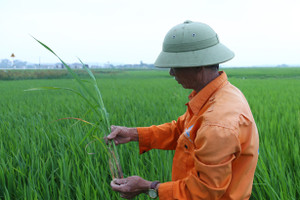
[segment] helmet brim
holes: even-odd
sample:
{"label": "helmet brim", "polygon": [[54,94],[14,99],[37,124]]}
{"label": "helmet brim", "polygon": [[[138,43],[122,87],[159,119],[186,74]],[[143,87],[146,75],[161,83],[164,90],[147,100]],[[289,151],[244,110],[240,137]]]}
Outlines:
{"label": "helmet brim", "polygon": [[172,67],[176,68],[191,67],[205,66],[223,63],[229,60],[230,60],[234,57],[234,53],[224,45],[220,43],[219,43],[215,45],[207,48],[195,51],[181,52],[176,53],[172,52],[166,52],[162,51],[159,55],[154,64],[156,67],[161,68],[168,68]]}

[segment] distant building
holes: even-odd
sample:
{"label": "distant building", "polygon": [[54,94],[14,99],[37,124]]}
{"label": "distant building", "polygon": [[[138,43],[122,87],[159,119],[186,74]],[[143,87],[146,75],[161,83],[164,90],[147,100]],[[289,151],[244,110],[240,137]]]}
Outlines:
{"label": "distant building", "polygon": [[81,69],[82,68],[82,64],[80,63],[72,63],[74,64],[70,64],[69,66],[74,69]]}

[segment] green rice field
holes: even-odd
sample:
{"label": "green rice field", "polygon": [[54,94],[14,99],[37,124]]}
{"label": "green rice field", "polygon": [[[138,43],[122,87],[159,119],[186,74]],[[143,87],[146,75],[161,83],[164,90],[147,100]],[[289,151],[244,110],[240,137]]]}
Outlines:
{"label": "green rice field", "polygon": [[[39,199],[113,199],[120,199],[119,195],[110,189],[111,180],[107,155],[103,146],[100,142],[91,143],[86,150],[86,145],[94,139],[94,135],[103,138],[103,132],[90,132],[91,128],[88,124],[72,119],[58,120],[64,118],[80,118],[93,123],[98,123],[101,119],[91,112],[83,100],[73,93],[61,90],[45,91],[23,91],[27,89],[46,86],[65,87],[77,89],[76,83],[67,73],[58,70],[47,73],[43,71],[0,71],[0,114],[0,199],[25,199],[30,200]],[[300,154],[299,150],[300,132],[300,68],[243,68],[229,69],[225,68],[229,81],[240,89],[247,98],[258,127],[260,138],[260,145],[258,165],[256,171],[251,199],[282,200],[300,200]],[[188,100],[187,96],[192,91],[183,89],[169,74],[167,70],[95,70],[94,73],[112,124],[131,127],[157,125],[176,119],[185,112],[185,104]],[[125,176],[138,175],[148,180],[170,181],[173,151],[152,150],[139,156],[138,143],[130,143],[123,145],[117,146],[123,171]],[[88,76],[81,71],[77,71],[82,79],[87,80]],[[142,194],[137,199],[149,199],[146,195]],[[96,153],[91,155],[87,153]]]}

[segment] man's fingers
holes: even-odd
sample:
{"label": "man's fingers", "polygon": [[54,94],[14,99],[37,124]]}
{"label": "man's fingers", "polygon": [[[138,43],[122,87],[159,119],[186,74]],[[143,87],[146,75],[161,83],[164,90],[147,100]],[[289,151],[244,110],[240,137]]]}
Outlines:
{"label": "man's fingers", "polygon": [[115,179],[111,181],[111,185],[112,189],[113,190],[120,193],[120,195],[122,198],[131,199],[140,194],[141,193],[145,192],[145,190],[140,188],[141,187],[137,186],[139,184],[139,180],[141,180],[141,178],[137,176],[134,176],[130,177],[118,179]]}
{"label": "man's fingers", "polygon": [[117,136],[120,131],[119,129],[116,129],[112,130],[112,131],[107,137],[108,140],[112,140],[113,139]]}
{"label": "man's fingers", "polygon": [[103,137],[104,140],[107,146],[109,143],[109,141],[113,139],[113,140],[116,146],[117,145],[119,144],[119,141],[115,138],[110,139],[107,137]]}
{"label": "man's fingers", "polygon": [[115,184],[122,185],[129,183],[128,182],[126,178],[122,178],[124,179],[114,179],[113,181]]}
{"label": "man's fingers", "polygon": [[127,199],[131,199],[135,197],[137,195],[134,195],[126,193],[120,193],[120,197]]}
{"label": "man's fingers", "polygon": [[120,196],[121,197],[127,199],[131,199],[135,197],[140,194],[140,192],[136,192],[122,193],[121,191]]}
{"label": "man's fingers", "polygon": [[113,181],[112,180],[110,184],[112,189],[113,190],[118,192],[122,192],[120,188],[122,187],[118,184],[117,185],[113,179]]}
{"label": "man's fingers", "polygon": [[127,192],[127,188],[124,188],[124,187],[127,183],[126,179],[115,179],[111,181],[111,186],[114,191],[121,192]]}
{"label": "man's fingers", "polygon": [[111,131],[114,131],[115,130],[117,126],[111,125]]}

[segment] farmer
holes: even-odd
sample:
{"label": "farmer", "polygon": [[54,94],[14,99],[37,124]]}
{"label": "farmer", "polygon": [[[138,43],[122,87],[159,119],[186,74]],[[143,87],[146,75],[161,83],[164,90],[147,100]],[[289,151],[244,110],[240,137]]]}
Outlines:
{"label": "farmer", "polygon": [[152,149],[175,150],[172,169],[172,181],[163,183],[145,180],[137,175],[121,179],[112,179],[111,186],[113,190],[119,192],[121,197],[129,199],[146,192],[151,198],[159,197],[160,200],[185,199],[250,199],[254,175],[258,157],[259,138],[257,128],[247,101],[239,89],[229,83],[225,72],[219,70],[219,64],[234,58],[233,52],[219,42],[217,34],[208,25],[198,22],[187,21],[174,27],[168,32],[164,40],[162,50],[154,65],[161,68],[170,68],[170,73],[184,88],[193,90],[189,97],[186,112],[175,121],[156,126],[132,128],[112,126],[112,132],[106,138],[114,141],[116,145],[138,140],[140,153],[144,153]]}

